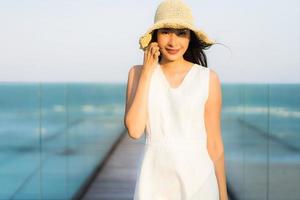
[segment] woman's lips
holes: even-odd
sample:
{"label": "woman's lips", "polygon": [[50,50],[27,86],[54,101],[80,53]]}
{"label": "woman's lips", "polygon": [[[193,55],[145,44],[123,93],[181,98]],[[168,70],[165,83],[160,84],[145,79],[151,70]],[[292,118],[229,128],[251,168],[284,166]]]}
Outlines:
{"label": "woman's lips", "polygon": [[179,49],[166,49],[169,54],[175,54],[179,52]]}

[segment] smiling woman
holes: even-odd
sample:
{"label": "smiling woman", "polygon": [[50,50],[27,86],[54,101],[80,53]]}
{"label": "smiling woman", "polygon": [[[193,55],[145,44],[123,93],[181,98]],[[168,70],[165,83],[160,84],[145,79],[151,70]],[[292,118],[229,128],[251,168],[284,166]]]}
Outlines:
{"label": "smiling woman", "polygon": [[146,141],[143,161],[138,172],[134,196],[134,200],[197,200],[201,199],[210,200],[228,200],[224,166],[224,149],[220,129],[221,95],[220,83],[216,72],[208,68],[204,50],[215,43],[202,31],[195,27],[190,8],[180,0],[165,0],[158,6],[155,16],[155,22],[150,28],[140,39],[140,48],[145,51],[143,65],[135,66],[130,69],[128,77],[126,103],[124,123],[130,137],[138,140],[143,134],[146,127]]}
{"label": "smiling woman", "polygon": [[[161,28],[163,29],[158,29],[158,32],[161,44],[163,42],[168,42],[169,39],[173,39],[174,36],[173,33],[177,36],[176,37],[182,38],[186,43],[186,46],[188,46],[188,44],[190,37],[190,31],[187,29],[179,29]],[[166,49],[168,53],[173,55],[178,53],[181,50],[178,48],[170,47],[166,47]],[[175,40],[170,41],[171,42]]]}
{"label": "smiling woman", "polygon": [[[181,29],[162,28],[157,30],[157,41],[159,45],[160,49],[160,52],[164,55],[163,58],[169,60],[169,61],[173,60],[177,60],[178,58],[183,56],[187,49],[189,45],[190,37],[190,31],[186,29],[185,30]],[[161,60],[162,56],[160,56]]]}
{"label": "smiling woman", "polygon": [[[197,38],[196,34],[188,29],[179,29],[167,28],[163,28],[161,29],[155,29],[152,34],[151,42],[149,43],[156,42],[157,42],[157,34],[160,32],[168,35],[173,32],[174,33],[179,37],[187,37],[188,35],[189,39],[190,37],[188,47],[183,56],[185,60],[201,65],[207,67],[207,58],[203,50],[207,50],[214,44],[209,44],[205,43],[201,40],[197,39]],[[160,62],[162,57],[160,54],[159,58],[159,62]]]}

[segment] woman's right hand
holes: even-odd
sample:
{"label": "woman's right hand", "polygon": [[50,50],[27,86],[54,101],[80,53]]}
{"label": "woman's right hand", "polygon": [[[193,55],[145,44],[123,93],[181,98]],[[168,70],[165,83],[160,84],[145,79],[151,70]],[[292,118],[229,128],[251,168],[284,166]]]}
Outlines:
{"label": "woman's right hand", "polygon": [[153,71],[157,65],[159,58],[160,52],[159,47],[157,42],[151,42],[146,48],[144,52],[144,59],[143,66],[143,70],[149,71]]}

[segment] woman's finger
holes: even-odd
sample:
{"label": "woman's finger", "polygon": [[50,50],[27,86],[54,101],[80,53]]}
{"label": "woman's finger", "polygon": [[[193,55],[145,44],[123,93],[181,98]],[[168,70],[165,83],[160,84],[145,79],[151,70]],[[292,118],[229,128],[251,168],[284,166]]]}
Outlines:
{"label": "woman's finger", "polygon": [[151,49],[151,54],[154,54],[155,52],[155,48],[152,44]]}
{"label": "woman's finger", "polygon": [[146,47],[144,51],[144,55],[147,55],[149,51],[149,47],[150,46]]}
{"label": "woman's finger", "polygon": [[154,57],[157,58],[159,57],[160,53],[158,50],[156,53],[155,51]]}
{"label": "woman's finger", "polygon": [[154,54],[158,52],[159,52],[159,48],[157,46],[154,50]]}

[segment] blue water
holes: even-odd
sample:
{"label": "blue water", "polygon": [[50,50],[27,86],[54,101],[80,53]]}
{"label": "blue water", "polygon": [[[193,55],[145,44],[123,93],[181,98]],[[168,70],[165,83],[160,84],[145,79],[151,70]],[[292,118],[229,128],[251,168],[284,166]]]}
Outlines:
{"label": "blue water", "polygon": [[104,158],[112,145],[118,138],[123,130],[124,96],[124,86],[100,84],[52,84],[18,83],[9,84],[1,83],[0,88],[0,160],[0,199],[71,199],[76,193],[90,174]]}
{"label": "blue water", "polygon": [[[123,117],[125,106],[125,95],[126,85],[118,84],[44,83],[0,83],[0,92],[0,199],[71,199],[82,185],[91,172],[105,156],[108,150],[120,135],[123,129]],[[300,159],[300,84],[252,84],[248,85],[240,84],[223,84],[222,130],[228,165],[228,173],[232,184],[242,186],[236,188],[236,192],[248,193],[245,189],[253,185],[244,183],[248,181],[233,178],[245,173],[245,163],[252,164],[270,163],[270,165],[281,163],[299,167]],[[299,177],[295,174],[300,171],[297,167],[293,172],[296,184]],[[252,171],[256,173],[259,169],[254,167]],[[238,167],[242,162],[243,168]],[[236,166],[238,170],[233,170]]]}
{"label": "blue water", "polygon": [[269,199],[276,200],[289,199],[294,200],[299,199],[300,195],[299,187],[300,183],[300,84],[274,84],[270,85],[256,84],[240,85],[228,84],[222,86],[223,98],[222,121],[222,135],[224,140],[227,180],[232,191],[235,195],[236,199]]}
{"label": "blue water", "polygon": [[238,118],[259,129],[270,137],[276,138],[300,151],[300,84],[281,84],[266,85],[262,84],[240,85],[232,85],[228,84],[228,85],[223,86],[223,108],[222,110],[223,116],[227,115]]}

